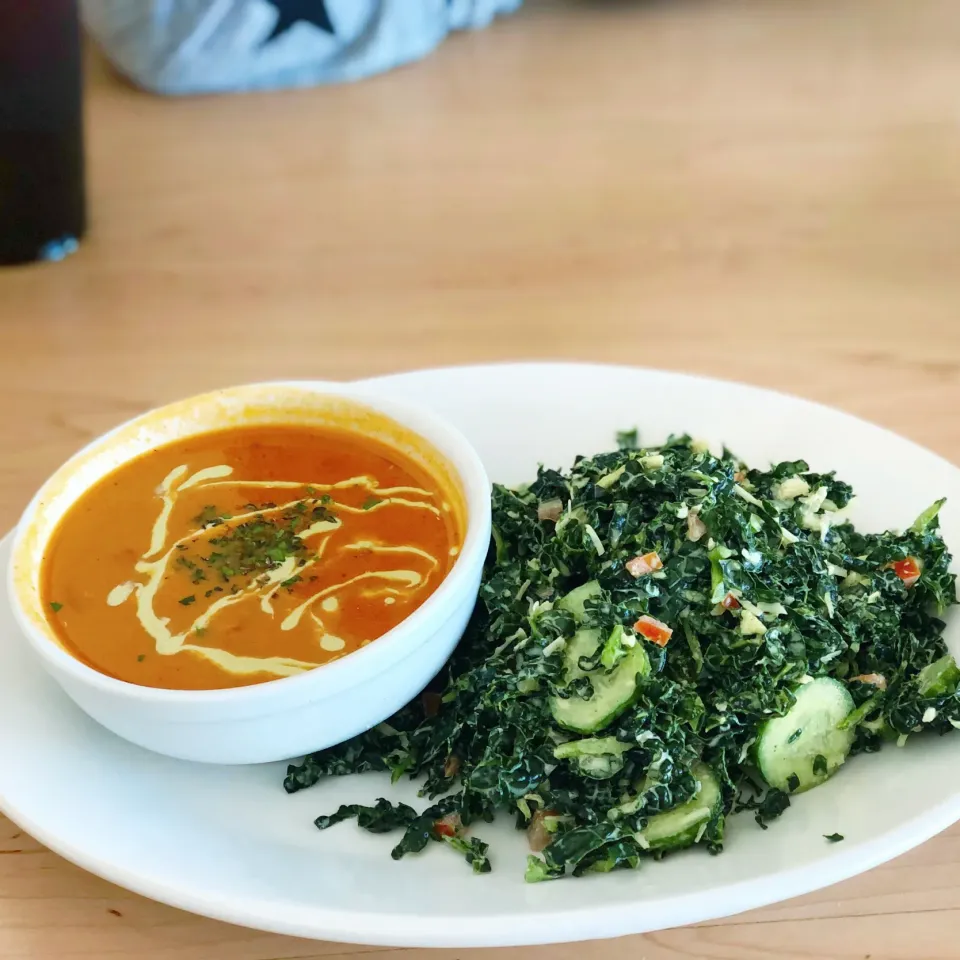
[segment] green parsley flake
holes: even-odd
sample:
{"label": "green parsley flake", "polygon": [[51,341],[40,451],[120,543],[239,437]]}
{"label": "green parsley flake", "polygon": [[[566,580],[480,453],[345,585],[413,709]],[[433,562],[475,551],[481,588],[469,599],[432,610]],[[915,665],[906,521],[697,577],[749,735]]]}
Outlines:
{"label": "green parsley flake", "polygon": [[193,517],[193,522],[200,527],[205,527],[219,525],[232,518],[230,514],[220,512],[215,505],[206,505],[197,516]]}
{"label": "green parsley flake", "polygon": [[176,557],[176,565],[183,568],[190,573],[191,580],[195,585],[206,579],[206,574],[198,563],[185,556],[181,555]]}

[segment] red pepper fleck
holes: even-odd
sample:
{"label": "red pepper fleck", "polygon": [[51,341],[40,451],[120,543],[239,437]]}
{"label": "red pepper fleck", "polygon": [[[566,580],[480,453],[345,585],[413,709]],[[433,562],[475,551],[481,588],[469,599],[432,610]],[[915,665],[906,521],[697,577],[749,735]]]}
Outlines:
{"label": "red pepper fleck", "polygon": [[922,571],[922,566],[919,559],[912,556],[908,556],[902,560],[896,561],[888,565],[904,583],[907,588],[912,587],[920,578]]}
{"label": "red pepper fleck", "polygon": [[453,837],[457,835],[461,829],[462,825],[459,815],[455,814],[448,814],[434,823],[434,830],[440,837]]}
{"label": "red pepper fleck", "polygon": [[663,563],[657,552],[650,552],[643,555],[634,557],[626,563],[626,569],[635,579],[663,569]]}
{"label": "red pepper fleck", "polygon": [[728,592],[721,601],[721,606],[728,610],[734,610],[740,608],[741,605],[738,599],[732,592]]}
{"label": "red pepper fleck", "polygon": [[648,615],[644,615],[639,618],[634,625],[636,632],[640,634],[648,640],[662,647],[666,645],[672,636],[673,630],[662,622]]}

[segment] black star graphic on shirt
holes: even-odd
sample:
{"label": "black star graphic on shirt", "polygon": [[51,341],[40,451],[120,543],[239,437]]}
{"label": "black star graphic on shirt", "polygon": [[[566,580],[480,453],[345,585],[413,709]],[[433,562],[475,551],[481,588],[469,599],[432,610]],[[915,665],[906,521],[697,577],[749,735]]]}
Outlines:
{"label": "black star graphic on shirt", "polygon": [[285,33],[294,25],[299,22],[307,22],[330,34],[335,36],[335,29],[326,9],[325,0],[266,0],[277,10],[278,16],[272,31],[262,44],[265,45]]}

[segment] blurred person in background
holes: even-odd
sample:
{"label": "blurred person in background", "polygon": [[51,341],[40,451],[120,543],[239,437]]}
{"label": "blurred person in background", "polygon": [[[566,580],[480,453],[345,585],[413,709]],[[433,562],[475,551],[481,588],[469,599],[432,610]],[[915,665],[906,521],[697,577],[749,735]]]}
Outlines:
{"label": "blurred person in background", "polygon": [[117,69],[140,86],[157,93],[175,95],[300,86],[360,79],[424,57],[452,31],[486,26],[498,15],[515,11],[523,0],[136,0],[80,0],[83,22]]}

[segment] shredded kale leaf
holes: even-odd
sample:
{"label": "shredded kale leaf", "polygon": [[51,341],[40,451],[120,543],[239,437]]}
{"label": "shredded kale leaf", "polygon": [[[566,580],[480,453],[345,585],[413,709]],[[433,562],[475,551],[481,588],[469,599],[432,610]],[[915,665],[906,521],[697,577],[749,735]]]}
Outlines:
{"label": "shredded kale leaf", "polygon": [[[577,460],[568,472],[541,467],[529,486],[493,488],[493,535],[477,606],[464,638],[428,691],[377,728],[289,767],[284,787],[292,794],[327,777],[378,770],[422,781],[420,795],[433,803],[421,812],[381,797],[373,807],[350,805],[315,821],[321,830],[350,817],[371,832],[403,831],[393,858],[444,842],[481,873],[490,869],[486,845],[470,831],[506,812],[530,838],[529,882],[640,865],[696,843],[715,854],[722,850],[726,815],[750,809],[763,829],[787,810],[800,780],[791,774],[786,791],[769,786],[758,769],[757,744],[767,721],[789,713],[799,685],[824,676],[843,683],[855,706],[840,726],[855,730],[852,753],[869,753],[919,732],[951,733],[960,723],[959,669],[943,643],[943,614],[956,600],[955,579],[937,521],[942,500],[932,505],[905,532],[861,533],[843,515],[854,491],[831,473],[813,473],[802,459],[752,470],[725,449],[719,457],[684,435],[655,448],[640,449],[635,430],[617,435],[619,450]],[[553,715],[560,700],[602,713],[611,690],[628,692],[588,735],[561,726]],[[566,650],[583,629],[600,638],[596,651],[568,664]],[[704,808],[704,779],[717,782],[718,803]],[[595,581],[578,609],[564,596]],[[812,775],[826,776],[827,756],[812,757]]]}

